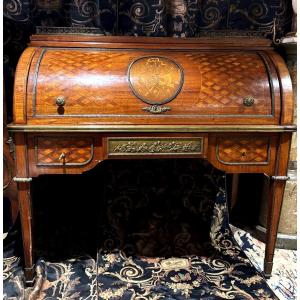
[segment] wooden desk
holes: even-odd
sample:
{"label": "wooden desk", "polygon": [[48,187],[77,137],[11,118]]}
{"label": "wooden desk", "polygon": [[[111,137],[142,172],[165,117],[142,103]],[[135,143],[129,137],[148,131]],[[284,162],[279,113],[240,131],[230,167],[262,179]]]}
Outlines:
{"label": "wooden desk", "polygon": [[129,37],[109,37],[85,35],[35,35],[20,59],[16,72],[14,96],[14,123],[9,125],[9,130],[14,133],[16,157],[16,181],[18,185],[19,202],[21,217],[27,283],[34,279],[34,269],[30,183],[33,178],[42,174],[78,174],[89,170],[105,159],[134,158],[168,158],[189,157],[206,159],[217,168],[230,173],[263,173],[271,177],[272,182],[269,193],[269,208],[265,262],[265,275],[271,275],[274,250],[282,200],[285,185],[291,136],[296,127],[292,124],[293,102],[291,82],[286,66],[280,56],[274,52],[268,40],[244,38],[210,39],[143,38]]}

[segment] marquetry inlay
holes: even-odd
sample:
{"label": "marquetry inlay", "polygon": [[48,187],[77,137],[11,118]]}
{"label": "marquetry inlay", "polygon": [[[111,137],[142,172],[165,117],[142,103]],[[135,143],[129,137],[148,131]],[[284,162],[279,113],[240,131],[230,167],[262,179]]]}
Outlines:
{"label": "marquetry inlay", "polygon": [[161,155],[167,154],[171,155],[174,154],[178,155],[197,154],[202,154],[203,150],[203,138],[199,137],[200,138],[108,138],[108,156],[118,155],[116,156],[125,155],[143,155],[150,154],[154,155],[156,154]]}
{"label": "marquetry inlay", "polygon": [[218,143],[216,149],[217,159],[221,162],[225,164],[264,164],[268,163],[269,159],[270,151],[269,152],[270,144],[270,139],[267,137],[240,137],[236,138],[228,137],[223,137],[218,139]]}
{"label": "marquetry inlay", "polygon": [[160,105],[168,102],[175,98],[181,90],[183,83],[183,72],[180,66],[175,62],[169,58],[156,56],[148,56],[139,58],[130,64],[128,71],[128,77],[131,88],[136,97],[149,104],[156,105]]}
{"label": "marquetry inlay", "polygon": [[66,166],[73,165],[78,165],[76,166],[84,165],[90,162],[93,157],[93,142],[91,138],[79,138],[41,137],[37,137],[35,143],[35,152],[36,164],[39,166],[43,166],[66,165]]}

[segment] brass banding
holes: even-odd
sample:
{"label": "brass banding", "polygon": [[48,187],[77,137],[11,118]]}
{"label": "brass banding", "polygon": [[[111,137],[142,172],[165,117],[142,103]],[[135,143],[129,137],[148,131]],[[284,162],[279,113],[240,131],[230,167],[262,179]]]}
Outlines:
{"label": "brass banding", "polygon": [[296,132],[296,125],[224,125],[220,126],[216,125],[95,125],[25,125],[9,124],[7,127],[9,131],[14,132],[85,132],[154,132],[174,132],[172,133],[181,132],[254,132]]}

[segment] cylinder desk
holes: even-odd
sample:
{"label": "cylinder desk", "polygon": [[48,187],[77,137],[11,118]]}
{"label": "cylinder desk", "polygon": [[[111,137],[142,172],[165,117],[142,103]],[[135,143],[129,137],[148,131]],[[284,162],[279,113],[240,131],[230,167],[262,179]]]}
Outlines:
{"label": "cylinder desk", "polygon": [[8,126],[14,138],[16,159],[16,175],[14,179],[18,187],[18,198],[21,217],[26,279],[29,284],[34,278],[33,242],[30,185],[33,178],[43,174],[76,174],[88,171],[105,159],[136,158],[193,158],[206,159],[214,166],[229,173],[263,173],[271,179],[269,194],[267,231],[264,271],[266,276],[271,275],[276,236],[287,172],[291,136],[295,128],[293,124],[293,101],[291,80],[285,63],[271,46],[270,41],[264,39],[238,38],[201,38],[189,39],[103,36],[95,35],[70,35],[40,34],[32,36],[29,46],[23,53],[17,66],[14,89],[14,122]]}

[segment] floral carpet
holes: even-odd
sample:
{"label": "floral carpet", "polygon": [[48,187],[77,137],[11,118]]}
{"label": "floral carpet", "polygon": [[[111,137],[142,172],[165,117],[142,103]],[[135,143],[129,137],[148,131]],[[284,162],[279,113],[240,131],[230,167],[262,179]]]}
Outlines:
{"label": "floral carpet", "polygon": [[[259,270],[263,256],[261,245],[246,234],[234,228],[235,235],[229,227],[224,173],[213,168],[203,161],[191,164],[184,164],[174,161],[165,162],[171,174],[176,174],[170,178],[160,171],[161,165],[151,160],[152,173],[148,172],[143,162],[127,169],[125,173],[113,162],[109,162],[105,171],[102,209],[99,219],[98,253],[94,258],[89,256],[66,260],[58,263],[49,262],[42,258],[37,261],[35,286],[31,289],[24,290],[24,280],[19,258],[13,252],[13,245],[6,248],[4,262],[4,299],[136,299],[140,300],[177,299],[279,299],[272,290],[275,290],[280,299],[295,299],[295,269],[288,272],[287,268],[275,271],[269,283],[273,289],[270,288]],[[243,252],[233,235],[243,247]],[[294,260],[293,255],[285,258]]]}
{"label": "floral carpet", "polygon": [[[275,249],[274,264],[273,268],[272,277],[267,280],[268,284],[278,297],[282,300],[291,300],[296,299],[297,295],[297,250]],[[247,256],[251,261],[257,270],[263,270],[265,245],[264,243],[254,238],[248,233],[244,231],[233,226],[231,226],[234,233],[234,237],[238,243],[242,248]]]}

